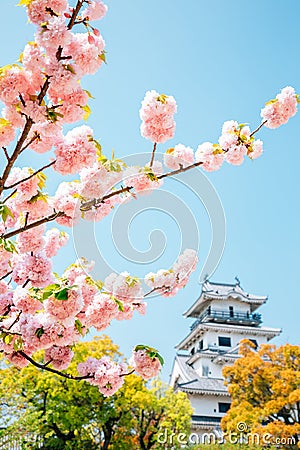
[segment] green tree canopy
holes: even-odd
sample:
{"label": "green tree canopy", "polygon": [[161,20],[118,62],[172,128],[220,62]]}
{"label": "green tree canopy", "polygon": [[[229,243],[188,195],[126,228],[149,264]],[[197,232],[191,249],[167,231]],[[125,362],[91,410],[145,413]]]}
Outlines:
{"label": "green tree canopy", "polygon": [[[157,442],[157,434],[164,428],[177,433],[189,431],[192,409],[186,395],[182,393],[174,393],[172,389],[163,385],[161,381],[155,380],[149,388],[141,377],[134,374],[127,376],[123,388],[111,397],[104,397],[97,388],[84,381],[77,381],[65,379],[49,372],[42,372],[30,365],[20,370],[15,367],[7,367],[3,361],[0,372],[0,387],[2,426],[2,435],[9,436],[12,440],[24,435],[24,448],[34,449],[34,443],[30,440],[30,436],[40,436],[44,443],[44,448],[82,450],[83,448],[94,449],[130,450],[160,448]],[[105,355],[118,359],[122,358],[117,346],[106,336],[89,341],[76,344],[75,356],[67,372],[76,375],[76,365],[89,357],[100,358]],[[42,360],[42,353],[37,353],[34,358]]]}

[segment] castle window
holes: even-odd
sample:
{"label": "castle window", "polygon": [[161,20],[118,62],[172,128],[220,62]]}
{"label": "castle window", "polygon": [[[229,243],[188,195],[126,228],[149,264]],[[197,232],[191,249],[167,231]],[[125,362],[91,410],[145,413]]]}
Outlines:
{"label": "castle window", "polygon": [[220,346],[227,347],[231,347],[231,338],[229,337],[218,337],[218,345]]}
{"label": "castle window", "polygon": [[191,355],[194,355],[195,351],[195,350],[194,346],[191,350]]}
{"label": "castle window", "polygon": [[231,404],[229,403],[218,403],[218,407],[219,413],[227,413],[227,412],[230,408]]}
{"label": "castle window", "polygon": [[203,340],[200,340],[199,345],[199,350],[203,350],[204,345],[203,344]]}
{"label": "castle window", "polygon": [[234,317],[234,310],[233,306],[229,306],[229,313],[230,317]]}
{"label": "castle window", "polygon": [[202,366],[202,376],[208,377],[209,375],[209,367],[207,366]]}

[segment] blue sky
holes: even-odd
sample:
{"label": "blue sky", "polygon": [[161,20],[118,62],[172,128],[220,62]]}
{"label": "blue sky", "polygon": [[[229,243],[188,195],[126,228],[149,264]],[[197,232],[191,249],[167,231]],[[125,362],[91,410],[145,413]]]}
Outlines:
{"label": "blue sky", "polygon": [[[161,151],[179,142],[195,147],[204,141],[217,141],[223,121],[232,119],[249,123],[253,129],[260,123],[260,108],[284,86],[292,84],[299,93],[299,23],[300,3],[296,0],[263,1],[254,0],[245,4],[235,0],[206,2],[202,0],[191,0],[184,3],[178,0],[151,1],[130,0],[130,2],[108,1],[109,9],[108,16],[98,25],[107,43],[107,64],[96,76],[86,78],[82,85],[91,91],[95,98],[91,103],[93,114],[88,121],[108,154],[113,147],[117,155],[151,152],[151,144],[140,136],[138,111],[145,92],[150,89],[173,95],[178,102],[177,131],[174,139],[161,147]],[[283,333],[274,343],[299,343],[298,320],[299,240],[299,134],[300,114],[276,130],[263,129],[258,136],[264,141],[265,152],[262,158],[253,162],[249,160],[241,167],[225,165],[221,170],[207,176],[219,194],[226,215],[227,229],[226,247],[220,263],[213,277],[215,281],[232,282],[237,274],[245,290],[261,295],[269,295],[269,302],[261,309],[265,325],[283,328]],[[162,376],[167,380],[170,372],[175,346],[187,333],[190,322],[182,317],[182,313],[199,295],[201,288],[198,281],[200,267],[189,284],[178,296],[172,299],[150,299],[147,317],[136,317],[133,321],[113,324],[107,332],[121,347],[122,351],[128,356],[133,345],[142,342],[158,347],[167,361]],[[96,226],[97,243],[111,266],[118,270],[129,270],[138,274],[172,263],[177,254],[180,236],[177,225],[166,214],[148,211],[138,216],[129,232],[132,244],[142,251],[148,248],[148,234],[155,228],[163,228],[168,242],[168,249],[159,260],[145,268],[126,263],[114,249],[110,236],[111,216]],[[1,6],[1,19],[0,36],[1,42],[0,65],[15,62],[27,41],[32,39],[33,28],[27,23],[24,9],[16,7],[16,0],[6,0]],[[174,181],[167,181],[166,188],[172,190],[193,211],[200,233],[200,266],[205,259],[211,238],[209,223],[203,207],[197,199]],[[56,259],[56,270],[61,270],[75,258],[71,243]],[[31,153],[24,156],[22,162],[38,168],[45,157]],[[47,186],[52,193],[60,179],[57,175]],[[177,220],[182,220],[179,209]]]}

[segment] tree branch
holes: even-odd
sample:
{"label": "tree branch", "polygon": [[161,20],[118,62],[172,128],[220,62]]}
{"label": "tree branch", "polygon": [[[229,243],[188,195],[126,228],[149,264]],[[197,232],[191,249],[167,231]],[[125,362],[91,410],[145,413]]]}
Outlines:
{"label": "tree branch", "polygon": [[32,178],[39,173],[55,164],[56,160],[54,160],[52,161],[46,165],[45,165],[41,168],[35,171],[34,173],[27,177],[23,179],[8,186],[4,186],[4,190],[11,189],[26,181],[27,181]]}
{"label": "tree branch", "polygon": [[267,122],[267,120],[263,121],[250,135],[250,137],[251,137],[259,131]]}
{"label": "tree branch", "polygon": [[59,217],[62,217],[66,214],[63,212],[55,212],[55,213],[31,223],[27,224],[24,226],[18,229],[2,234],[1,237],[5,239],[8,239],[23,232],[43,224],[54,220]]}
{"label": "tree branch", "polygon": [[17,352],[36,367],[42,370],[48,371],[52,373],[56,374],[64,378],[75,380],[79,380],[92,379],[94,375],[78,376],[74,376],[70,374],[66,373],[64,373],[55,369],[51,368],[44,364],[41,364],[36,361],[21,350]]}
{"label": "tree branch", "polygon": [[[123,187],[117,190],[113,191],[106,195],[100,198],[91,200],[83,203],[82,204],[80,209],[83,211],[87,211],[91,209],[92,207],[96,207],[102,203],[106,200],[116,195],[118,195],[125,192],[129,192],[134,188],[131,186],[126,186],[128,187]],[[158,180],[161,179],[176,175],[177,174],[185,172],[199,166],[203,164],[202,162],[197,162],[185,167],[180,167],[179,169],[156,176]]]}

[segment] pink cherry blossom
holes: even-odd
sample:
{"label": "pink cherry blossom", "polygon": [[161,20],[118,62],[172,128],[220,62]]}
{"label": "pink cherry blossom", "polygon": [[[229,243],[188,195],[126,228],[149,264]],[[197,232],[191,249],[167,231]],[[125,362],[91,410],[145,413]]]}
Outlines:
{"label": "pink cherry blossom", "polygon": [[168,149],[164,156],[164,164],[169,168],[173,170],[177,170],[181,167],[185,167],[190,165],[194,163],[194,153],[192,147],[187,147],[182,144],[178,144],[173,148]]}
{"label": "pink cherry blossom", "polygon": [[78,364],[77,368],[79,375],[84,376],[91,376],[92,378],[88,380],[90,384],[94,385],[98,387],[100,392],[105,396],[111,396],[123,385],[124,381],[124,375],[127,370],[127,365],[124,363],[119,364],[113,361],[106,356],[98,360],[94,358],[89,358],[83,363]]}
{"label": "pink cherry blossom", "polygon": [[81,168],[87,167],[95,163],[96,159],[96,148],[93,139],[93,131],[90,127],[83,125],[83,126],[75,128],[68,132],[62,142],[56,146],[55,154],[56,156],[56,161],[54,168],[56,171],[64,175],[79,172]]}
{"label": "pink cherry blossom", "polygon": [[96,198],[100,198],[112,190],[112,189],[122,178],[122,172],[109,171],[104,165],[97,162],[92,167],[83,168],[80,172],[80,193],[84,198],[89,199]]}
{"label": "pink cherry blossom", "polygon": [[131,277],[128,272],[123,272],[118,275],[115,273],[110,274],[105,280],[104,286],[107,291],[122,302],[127,302],[131,303],[133,302],[137,302],[142,299],[144,295],[142,290],[141,281],[137,278]]}
{"label": "pink cherry blossom", "polygon": [[3,71],[0,77],[0,100],[5,103],[9,104],[13,103],[18,100],[19,102],[19,94],[27,94],[28,86],[30,85],[27,72],[23,69],[16,65]]}
{"label": "pink cherry blossom", "polygon": [[35,42],[31,42],[27,44],[26,45],[22,54],[22,63],[25,68],[35,73],[38,68],[41,69],[45,66],[46,60],[45,55],[42,48]]}
{"label": "pink cherry blossom", "polygon": [[18,287],[14,290],[13,297],[13,302],[16,307],[24,313],[27,314],[33,314],[37,311],[43,309],[43,306],[41,302],[35,298],[31,296],[29,291],[25,288],[20,287],[22,286],[16,286]]}
{"label": "pink cherry blossom", "polygon": [[67,292],[67,300],[62,300],[54,298],[56,297],[51,297],[44,302],[45,311],[49,316],[50,318],[62,321],[68,319],[72,320],[76,315],[76,314],[80,312],[83,306],[83,301],[82,297],[81,292],[74,289],[68,289]]}
{"label": "pink cherry blossom", "polygon": [[107,10],[107,6],[100,0],[94,0],[92,1],[91,1],[87,8],[82,13],[82,17],[87,19],[91,21],[94,21],[102,19],[106,14]]}
{"label": "pink cherry blossom", "polygon": [[23,356],[18,352],[14,352],[8,355],[7,354],[7,359],[8,359],[10,363],[17,367],[21,369],[22,368],[26,367],[29,363],[29,361]]}
{"label": "pink cherry blossom", "polygon": [[25,253],[16,256],[12,275],[13,279],[17,284],[22,285],[29,280],[32,286],[41,288],[46,286],[52,282],[53,278],[51,271],[52,266],[50,260],[45,256],[41,254],[38,254],[31,256],[31,254]]}
{"label": "pink cherry blossom", "polygon": [[263,143],[260,139],[256,139],[258,140],[255,140],[252,147],[252,151],[250,152],[248,152],[248,157],[249,155],[250,159],[255,159],[261,156],[263,152]]}
{"label": "pink cherry blossom", "polygon": [[2,294],[0,294],[0,315],[2,316],[8,313],[10,309],[10,306],[13,305],[13,292],[6,292]]}
{"label": "pink cherry blossom", "polygon": [[86,314],[87,322],[89,326],[93,326],[99,331],[101,331],[108,327],[111,321],[111,320],[115,318],[118,312],[118,306],[116,302],[112,299],[110,295],[103,293],[97,293],[93,298],[90,304],[86,310]]}
{"label": "pink cherry blossom", "polygon": [[63,370],[67,369],[74,355],[74,353],[69,347],[63,346],[53,346],[45,350],[45,353],[44,358],[45,362],[51,361],[51,364],[55,369],[59,370]]}
{"label": "pink cherry blossom", "polygon": [[53,205],[56,211],[61,211],[65,215],[56,219],[57,223],[70,227],[80,219],[80,203],[77,198],[78,190],[78,183],[70,182],[71,183],[63,182],[59,186],[55,194],[53,201]]}
{"label": "pink cherry blossom", "polygon": [[0,118],[0,147],[5,147],[10,144],[10,142],[14,140],[15,136],[15,129],[9,121]]}
{"label": "pink cherry blossom", "polygon": [[224,160],[224,154],[219,152],[217,148],[215,148],[213,144],[209,142],[205,142],[198,146],[195,156],[196,162],[202,162],[201,166],[204,170],[209,171],[215,171],[219,169],[222,165]]}
{"label": "pink cherry blossom", "polygon": [[154,161],[152,168],[146,165],[143,169],[136,166],[127,167],[123,172],[123,181],[126,187],[131,187],[138,193],[151,193],[152,189],[157,189],[161,187],[164,182],[160,179],[155,178],[163,173],[162,164],[158,161]]}
{"label": "pink cherry blossom", "polygon": [[64,12],[67,8],[67,0],[34,0],[29,3],[27,10],[28,16],[31,22],[35,24],[39,24],[45,21],[51,17],[50,12],[46,10],[47,7],[52,9],[56,13],[60,13]]}
{"label": "pink cherry blossom", "polygon": [[22,253],[37,253],[39,252],[44,248],[45,240],[43,236],[45,229],[45,225],[41,225],[39,226],[19,234],[17,237],[18,251]]}
{"label": "pink cherry blossom", "polygon": [[267,103],[265,107],[261,111],[261,115],[262,119],[266,122],[265,126],[272,129],[276,128],[286,123],[292,117],[296,114],[297,110],[297,99],[296,94],[294,88],[288,86],[283,88],[279,94],[277,94],[276,98]]}
{"label": "pink cherry blossom", "polygon": [[65,246],[67,243],[69,239],[69,235],[63,231],[59,231],[56,227],[47,231],[45,237],[45,246],[44,250],[47,257],[50,258],[56,255],[61,247]]}
{"label": "pink cherry blossom", "polygon": [[76,70],[82,75],[89,74],[93,74],[99,69],[103,62],[101,55],[104,51],[105,46],[105,42],[101,35],[97,36],[93,34],[93,39],[90,43],[89,34],[87,33],[76,33],[72,38],[69,44],[64,49],[64,55],[71,55],[74,61],[76,66]]}
{"label": "pink cherry blossom", "polygon": [[72,33],[68,29],[65,20],[64,16],[54,16],[47,19],[47,21],[43,23],[40,31],[36,36],[36,41],[41,47],[45,48],[48,54],[55,54],[59,46],[64,47],[70,43],[72,37]]}
{"label": "pink cherry blossom", "polygon": [[231,164],[236,165],[240,165],[244,162],[244,157],[247,153],[247,147],[244,145],[238,145],[230,147],[230,148],[226,154],[226,161]]}
{"label": "pink cherry blossom", "polygon": [[141,350],[134,351],[130,363],[134,368],[137,373],[142,376],[143,379],[147,380],[158,375],[158,374],[161,369],[161,363],[157,357],[153,358],[149,356],[147,351],[145,349]]}
{"label": "pink cherry blossom", "polygon": [[87,210],[84,214],[84,218],[87,220],[92,221],[99,221],[101,220],[108,215],[109,215],[112,210],[119,202],[119,197],[115,196],[110,199],[108,199],[98,204],[97,207],[93,207],[88,212]]}
{"label": "pink cherry blossom", "polygon": [[143,137],[157,143],[164,143],[169,139],[173,138],[175,131],[175,126],[174,115],[177,110],[176,100],[171,96],[167,96],[163,94],[160,94],[154,90],[147,92],[143,101],[142,102],[142,107],[140,110],[140,117],[142,121],[141,128],[141,133]]}
{"label": "pink cherry blossom", "polygon": [[[39,186],[40,180],[37,175],[30,178],[30,179],[19,184],[17,188],[19,195],[19,201],[29,200],[37,194]],[[7,185],[9,186],[26,178],[33,174],[33,169],[26,167],[21,168],[14,167],[11,172],[7,180]]]}

